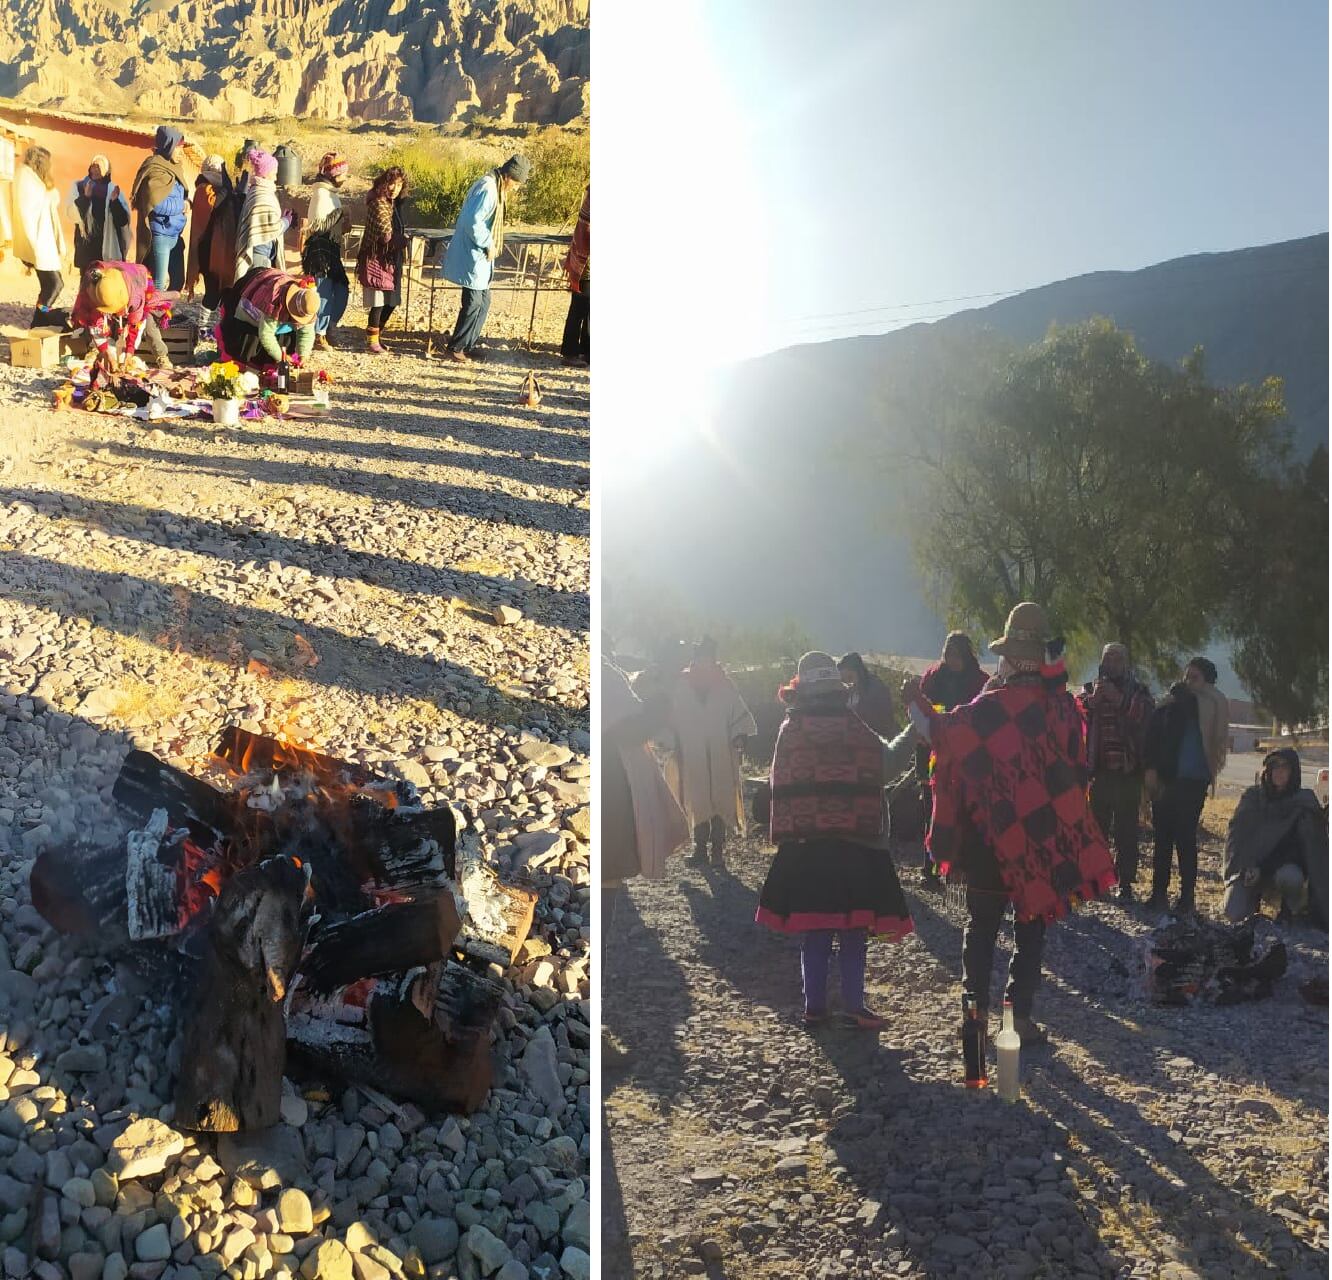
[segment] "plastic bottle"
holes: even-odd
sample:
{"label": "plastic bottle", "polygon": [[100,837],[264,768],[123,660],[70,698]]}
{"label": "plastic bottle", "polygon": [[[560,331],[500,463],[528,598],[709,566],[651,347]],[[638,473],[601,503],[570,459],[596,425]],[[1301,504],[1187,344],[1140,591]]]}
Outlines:
{"label": "plastic bottle", "polygon": [[1015,1029],[1012,1002],[1004,1001],[1002,1029],[995,1039],[997,1062],[997,1090],[1001,1099],[1014,1103],[1020,1097],[1020,1038]]}
{"label": "plastic bottle", "polygon": [[964,1001],[963,1047],[965,1074],[965,1084],[967,1088],[984,1088],[988,1084],[985,1049],[986,1029],[985,1018],[976,1000],[969,996]]}

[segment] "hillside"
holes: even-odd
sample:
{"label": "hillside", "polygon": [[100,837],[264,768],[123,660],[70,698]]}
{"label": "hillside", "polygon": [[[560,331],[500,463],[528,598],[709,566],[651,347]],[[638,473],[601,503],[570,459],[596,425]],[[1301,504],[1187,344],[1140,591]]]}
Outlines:
{"label": "hillside", "polygon": [[[1100,272],[1045,286],[929,325],[914,325],[895,332],[786,349],[734,368],[716,390],[715,423],[722,448],[682,450],[674,473],[658,468],[643,489],[607,487],[608,579],[668,580],[689,564],[691,606],[751,627],[797,621],[816,641],[833,647],[913,654],[936,652],[943,630],[917,580],[905,531],[896,517],[891,466],[875,459],[892,454],[895,438],[889,396],[901,406],[915,370],[947,360],[950,345],[983,328],[1025,343],[1039,339],[1050,324],[1106,315],[1135,334],[1142,349],[1156,359],[1174,363],[1202,344],[1211,381],[1228,386],[1274,374],[1284,378],[1289,415],[1302,455],[1328,436],[1328,236],[1324,234],[1279,244],[1179,259],[1133,272]],[[677,506],[685,493],[707,520],[680,519]],[[722,459],[740,459],[739,471]]]}
{"label": "hillside", "polygon": [[81,111],[156,113],[166,117],[235,122],[275,115],[365,120],[464,121],[478,114],[507,123],[566,124],[587,118],[589,77],[588,0],[195,0],[181,5],[164,0],[14,0],[0,8],[0,94],[33,105],[77,105]]}

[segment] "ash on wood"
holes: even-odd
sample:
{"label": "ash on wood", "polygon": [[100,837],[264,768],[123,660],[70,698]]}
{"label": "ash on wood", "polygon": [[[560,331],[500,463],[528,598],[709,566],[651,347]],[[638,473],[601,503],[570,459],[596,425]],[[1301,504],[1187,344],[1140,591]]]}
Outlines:
{"label": "ash on wood", "polygon": [[175,1116],[181,1126],[220,1132],[265,1127],[277,1121],[287,1052],[323,1075],[376,1087],[432,1107],[470,1110],[482,1104],[491,1084],[490,1036],[503,988],[468,967],[483,962],[511,963],[531,928],[537,894],[502,882],[484,858],[467,816],[447,806],[428,810],[412,784],[263,735],[229,727],[218,741],[213,763],[229,790],[214,786],[140,750],[127,756],[112,793],[134,827],[119,846],[45,851],[32,869],[33,904],[61,931],[97,934],[113,945],[129,941],[134,961],[169,979],[169,989],[185,1030]]}

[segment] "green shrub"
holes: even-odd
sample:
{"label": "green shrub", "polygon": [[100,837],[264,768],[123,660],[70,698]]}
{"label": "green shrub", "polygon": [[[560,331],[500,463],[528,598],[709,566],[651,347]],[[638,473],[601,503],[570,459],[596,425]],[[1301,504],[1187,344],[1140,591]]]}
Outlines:
{"label": "green shrub", "polygon": [[364,176],[370,178],[390,167],[400,166],[407,175],[409,202],[413,211],[411,221],[420,226],[451,227],[455,222],[467,190],[473,181],[500,161],[501,157],[464,142],[427,137],[422,137],[394,147],[377,157]]}
{"label": "green shrub", "polygon": [[525,223],[561,227],[572,226],[577,217],[590,172],[589,140],[587,133],[572,133],[551,127],[541,131],[520,146],[531,163],[533,171],[522,190],[519,214]]}

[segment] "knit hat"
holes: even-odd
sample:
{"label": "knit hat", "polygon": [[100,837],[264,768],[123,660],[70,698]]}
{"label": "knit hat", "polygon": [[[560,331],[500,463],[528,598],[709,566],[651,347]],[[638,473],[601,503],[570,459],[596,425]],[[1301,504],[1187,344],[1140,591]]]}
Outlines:
{"label": "knit hat", "polygon": [[96,164],[99,168],[104,179],[110,176],[111,169],[110,160],[104,154],[96,154],[90,159],[89,168]]}
{"label": "knit hat", "polygon": [[275,176],[278,168],[277,160],[272,154],[261,148],[254,148],[248,152],[247,158],[256,177],[266,178]]}
{"label": "knit hat", "polygon": [[301,327],[313,323],[317,316],[320,301],[317,289],[312,283],[303,280],[289,285],[285,295],[285,306],[293,321]]}
{"label": "knit hat", "polygon": [[1022,602],[1013,608],[1006,622],[1003,636],[990,642],[990,651],[1015,661],[1041,662],[1045,659],[1046,644],[1050,637],[1048,620],[1044,608],[1035,602]]}
{"label": "knit hat", "polygon": [[318,173],[332,177],[338,177],[346,174],[349,167],[348,161],[338,153],[332,152],[324,154],[319,163]]}
{"label": "knit hat", "polygon": [[108,268],[97,271],[90,271],[86,281],[87,294],[92,304],[97,311],[104,314],[118,314],[126,311],[129,305],[129,291],[127,283],[121,270]]}
{"label": "knit hat", "polygon": [[816,696],[829,693],[846,693],[846,687],[835,661],[829,654],[819,651],[810,651],[801,656],[797,665],[797,678],[799,693],[803,696]]}
{"label": "knit hat", "polygon": [[524,157],[520,155],[514,155],[509,158],[500,169],[501,175],[509,178],[520,184],[528,180],[530,173],[530,162]]}

